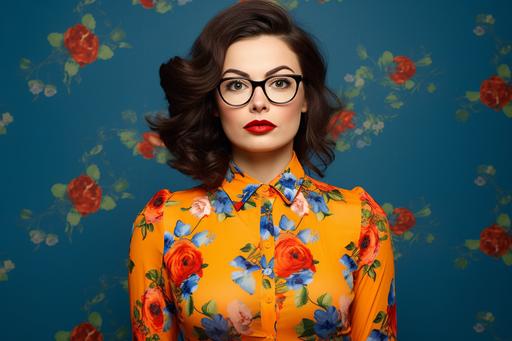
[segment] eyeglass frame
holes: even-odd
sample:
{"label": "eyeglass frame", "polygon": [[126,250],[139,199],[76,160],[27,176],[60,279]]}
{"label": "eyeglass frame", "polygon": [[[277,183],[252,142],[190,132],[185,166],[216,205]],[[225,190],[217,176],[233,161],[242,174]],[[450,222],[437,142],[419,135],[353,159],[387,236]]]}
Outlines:
{"label": "eyeglass frame", "polygon": [[[235,107],[239,107],[244,106],[249,103],[253,96],[254,92],[257,87],[261,87],[266,97],[271,103],[278,104],[285,104],[291,102],[295,97],[298,91],[301,81],[304,85],[304,76],[299,74],[278,74],[270,76],[263,80],[259,81],[255,81],[248,78],[242,77],[230,77],[222,78],[217,84],[216,88],[222,100],[228,105]],[[223,82],[231,79],[243,79],[249,81],[251,85],[252,91],[250,96],[247,101],[242,104],[237,105],[233,105],[227,102],[222,95],[220,87]],[[270,79],[279,77],[284,76],[293,78],[296,83],[296,87],[295,92],[291,99],[285,102],[276,102],[271,100],[266,92],[264,84]]]}

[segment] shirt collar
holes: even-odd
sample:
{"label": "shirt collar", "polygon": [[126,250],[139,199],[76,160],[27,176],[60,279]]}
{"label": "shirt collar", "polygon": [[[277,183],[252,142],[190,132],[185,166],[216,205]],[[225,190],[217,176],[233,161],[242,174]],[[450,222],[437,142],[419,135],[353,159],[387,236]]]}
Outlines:
{"label": "shirt collar", "polygon": [[[221,187],[231,200],[237,212],[244,204],[263,183],[260,182],[247,174],[231,159],[223,181]],[[293,202],[301,187],[305,178],[305,172],[294,150],[291,159],[285,168],[267,184],[275,190],[288,206]]]}

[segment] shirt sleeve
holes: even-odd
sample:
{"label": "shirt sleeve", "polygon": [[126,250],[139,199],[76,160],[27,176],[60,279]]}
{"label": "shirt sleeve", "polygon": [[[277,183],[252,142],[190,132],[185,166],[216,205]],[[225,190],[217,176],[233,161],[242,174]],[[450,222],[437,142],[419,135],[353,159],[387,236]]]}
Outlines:
{"label": "shirt sleeve", "polygon": [[354,274],[354,300],[350,309],[352,325],[350,338],[354,341],[377,341],[384,340],[397,341],[397,331],[394,262],[392,239],[386,214],[381,207],[365,190],[358,186],[358,191],[361,203],[361,229],[358,244],[357,270]]}
{"label": "shirt sleeve", "polygon": [[176,310],[170,290],[167,271],[163,263],[164,231],[163,227],[165,208],[165,203],[173,194],[167,190],[162,190],[156,193],[153,197],[138,214],[133,222],[129,249],[128,272],[128,284],[130,311],[130,321],[132,329],[132,340],[178,340],[179,330],[176,317]]}

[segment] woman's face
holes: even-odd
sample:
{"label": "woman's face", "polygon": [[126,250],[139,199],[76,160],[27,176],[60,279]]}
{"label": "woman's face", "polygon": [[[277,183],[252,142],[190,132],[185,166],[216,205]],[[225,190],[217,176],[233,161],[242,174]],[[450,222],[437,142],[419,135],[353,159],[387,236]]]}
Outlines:
{"label": "woman's face", "polygon": [[[250,100],[246,105],[239,107],[231,106],[224,102],[216,90],[215,96],[223,129],[233,148],[249,152],[267,152],[293,144],[293,140],[299,128],[301,113],[308,111],[302,82],[300,82],[296,95],[290,102],[283,104],[273,104],[265,95],[261,87],[256,87]],[[263,80],[272,75],[296,74],[303,75],[297,56],[284,42],[275,36],[266,35],[239,40],[228,47],[226,54],[221,78],[232,77],[247,78],[258,81]],[[252,131],[243,127],[253,120],[267,120],[276,126],[267,132],[256,129]],[[231,88],[235,90],[243,89],[245,85],[232,83]],[[279,88],[287,85],[280,82],[270,85]],[[283,67],[269,75],[266,75],[269,71],[279,67]],[[249,76],[242,76],[243,72]]]}

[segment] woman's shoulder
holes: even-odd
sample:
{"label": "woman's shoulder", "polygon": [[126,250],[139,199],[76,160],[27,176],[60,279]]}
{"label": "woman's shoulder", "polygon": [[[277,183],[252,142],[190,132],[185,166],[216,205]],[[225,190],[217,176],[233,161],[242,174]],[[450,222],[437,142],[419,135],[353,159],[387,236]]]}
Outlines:
{"label": "woman's shoulder", "polygon": [[330,199],[344,203],[354,203],[359,204],[361,201],[363,196],[366,192],[364,188],[358,185],[351,188],[344,187],[331,184],[314,178],[310,176],[306,176],[303,184],[303,188],[307,191],[313,191],[319,194],[324,194]]}

